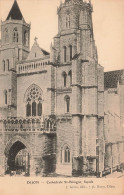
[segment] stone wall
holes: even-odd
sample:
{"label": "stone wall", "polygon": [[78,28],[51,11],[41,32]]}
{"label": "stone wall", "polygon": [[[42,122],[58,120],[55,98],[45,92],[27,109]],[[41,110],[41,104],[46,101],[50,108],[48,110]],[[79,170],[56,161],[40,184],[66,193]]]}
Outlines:
{"label": "stone wall", "polygon": [[26,91],[27,91],[28,87],[29,87],[33,84],[38,85],[36,86],[40,87],[43,92],[43,115],[50,115],[52,111],[52,115],[54,112],[55,106],[54,99],[50,98],[53,97],[54,97],[54,92],[51,91],[51,87],[53,87],[55,80],[53,79],[51,83],[51,79],[53,75],[51,75],[51,67],[49,64],[46,68],[46,71],[40,72],[42,73],[26,74],[18,75],[17,84],[17,116],[20,117],[25,117],[26,115],[26,107],[25,109],[26,104],[24,99]]}
{"label": "stone wall", "polygon": [[[73,149],[73,128],[71,119],[70,119],[67,117],[63,118],[58,118],[57,121],[58,121],[57,124],[57,149],[56,154],[57,158],[56,167],[56,173],[58,174],[67,175],[71,175],[72,173],[72,165]],[[68,146],[68,147],[70,151],[70,161],[69,163],[65,162],[64,157],[65,159],[64,155],[64,151],[66,146]]]}
{"label": "stone wall", "polygon": [[[0,103],[0,117],[5,118],[13,116],[14,117],[16,116],[17,102],[17,80],[16,73],[11,71],[12,72],[1,73],[0,80],[1,85],[0,88],[0,94],[1,98]],[[7,104],[5,104],[5,91],[7,91]]]}

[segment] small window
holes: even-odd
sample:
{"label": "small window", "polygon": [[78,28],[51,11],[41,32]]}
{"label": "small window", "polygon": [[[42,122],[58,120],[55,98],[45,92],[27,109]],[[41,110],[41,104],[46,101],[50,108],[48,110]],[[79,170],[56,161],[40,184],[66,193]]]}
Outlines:
{"label": "small window", "polygon": [[70,15],[68,13],[66,16],[66,28],[70,28]]}
{"label": "small window", "polygon": [[18,32],[16,27],[13,31],[13,42],[18,42]]}
{"label": "small window", "polygon": [[67,50],[66,52],[66,46],[64,46],[64,62],[66,62],[66,57],[67,53],[66,55]]}
{"label": "small window", "polygon": [[5,60],[3,60],[3,71],[5,72],[6,71]]}
{"label": "small window", "polygon": [[24,45],[28,46],[28,32],[26,31],[24,31]]}
{"label": "small window", "polygon": [[72,59],[72,45],[69,46],[70,52],[70,62]]}
{"label": "small window", "polygon": [[67,96],[65,98],[65,113],[69,113],[70,111],[70,98],[71,97]]}
{"label": "small window", "polygon": [[68,74],[70,82],[70,87],[72,84],[72,71],[70,70]]}
{"label": "small window", "polygon": [[4,99],[5,97],[4,101],[5,99],[5,104],[7,104],[7,90],[4,91],[4,97],[5,95]]}
{"label": "small window", "polygon": [[70,99],[69,96],[66,100],[67,112],[68,114],[70,110]]}
{"label": "small window", "polygon": [[61,163],[70,163],[71,161],[71,155],[70,148],[66,145],[65,147],[61,148]]}
{"label": "small window", "polygon": [[65,88],[66,86],[67,75],[66,72],[64,72],[62,73],[63,77],[63,82]]}
{"label": "small window", "polygon": [[66,163],[70,163],[70,151],[68,146],[67,146],[64,151],[64,162]]}
{"label": "small window", "polygon": [[4,33],[5,39],[5,43],[8,43],[9,41],[9,36],[8,31],[9,30],[5,29],[5,35]]}
{"label": "small window", "polygon": [[9,72],[9,60],[7,60],[7,68]]}

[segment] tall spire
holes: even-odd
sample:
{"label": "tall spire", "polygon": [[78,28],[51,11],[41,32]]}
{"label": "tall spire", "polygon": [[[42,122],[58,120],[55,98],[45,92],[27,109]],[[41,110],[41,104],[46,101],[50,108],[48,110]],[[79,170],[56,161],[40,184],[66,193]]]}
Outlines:
{"label": "tall spire", "polygon": [[13,6],[12,7],[6,19],[7,20],[11,19],[14,20],[22,20],[23,18],[22,14],[16,0],[14,0]]}

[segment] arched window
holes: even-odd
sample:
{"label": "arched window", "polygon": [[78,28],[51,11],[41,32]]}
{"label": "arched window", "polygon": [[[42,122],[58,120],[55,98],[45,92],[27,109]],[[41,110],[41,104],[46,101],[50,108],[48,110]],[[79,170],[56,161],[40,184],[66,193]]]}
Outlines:
{"label": "arched window", "polygon": [[70,149],[67,145],[65,146],[61,149],[61,163],[70,163],[71,161],[71,154]]}
{"label": "arched window", "polygon": [[70,163],[70,151],[68,146],[66,146],[64,150],[64,162],[66,163]]}
{"label": "arched window", "polygon": [[64,46],[64,62],[66,62],[66,54],[67,50],[66,52],[66,46]]}
{"label": "arched window", "polygon": [[63,83],[65,88],[66,86],[67,82],[66,84],[67,76],[66,72],[63,72],[62,74],[63,78]]}
{"label": "arched window", "polygon": [[9,72],[9,60],[7,58],[7,68]]}
{"label": "arched window", "polygon": [[42,114],[42,105],[40,101],[39,100],[38,107],[38,116],[41,116]]}
{"label": "arched window", "polygon": [[36,102],[34,100],[32,103],[32,116],[36,116]]}
{"label": "arched window", "polygon": [[5,90],[4,93],[4,99],[6,105],[7,103],[7,90]]}
{"label": "arched window", "polygon": [[26,31],[24,31],[24,45],[28,46],[28,32]]}
{"label": "arched window", "polygon": [[28,102],[26,106],[26,115],[27,117],[31,116],[31,106],[29,102]]}
{"label": "arched window", "polygon": [[5,43],[8,43],[9,42],[9,38],[8,29],[5,29],[4,38],[5,36]]}
{"label": "arched window", "polygon": [[66,28],[70,28],[70,15],[68,13],[66,16]]}
{"label": "arched window", "polygon": [[70,62],[72,59],[72,45],[69,46],[70,54]]}
{"label": "arched window", "polygon": [[69,96],[65,96],[65,113],[69,113],[70,111],[70,97]]}
{"label": "arched window", "polygon": [[68,75],[70,79],[70,87],[72,84],[72,72],[71,69],[68,73]]}
{"label": "arched window", "polygon": [[18,42],[18,32],[16,27],[13,31],[13,42]]}
{"label": "arched window", "polygon": [[3,60],[3,71],[5,72],[6,71],[5,60]]}
{"label": "arched window", "polygon": [[25,95],[26,109],[26,115],[27,117],[34,116],[42,116],[42,104],[43,98],[42,91],[37,85],[33,84],[32,86],[27,89],[29,90],[27,90]]}

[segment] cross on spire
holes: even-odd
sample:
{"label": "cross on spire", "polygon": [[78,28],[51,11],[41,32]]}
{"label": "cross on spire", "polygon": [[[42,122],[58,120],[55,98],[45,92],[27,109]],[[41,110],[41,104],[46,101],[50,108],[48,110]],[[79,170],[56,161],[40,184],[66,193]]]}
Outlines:
{"label": "cross on spire", "polygon": [[38,39],[35,35],[34,41],[37,42],[37,38]]}

